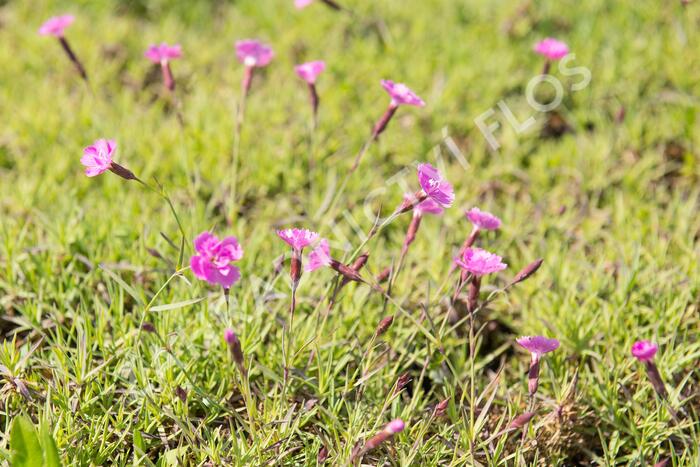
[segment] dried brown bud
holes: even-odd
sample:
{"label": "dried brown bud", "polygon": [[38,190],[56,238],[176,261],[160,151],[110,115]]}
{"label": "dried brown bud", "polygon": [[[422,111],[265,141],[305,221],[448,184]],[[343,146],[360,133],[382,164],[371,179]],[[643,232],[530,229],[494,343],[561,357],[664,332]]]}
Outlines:
{"label": "dried brown bud", "polygon": [[517,429],[521,428],[527,424],[534,416],[536,412],[526,412],[516,417],[509,425],[508,428],[511,429]]}
{"label": "dried brown bud", "polygon": [[187,391],[180,386],[176,386],[174,391],[176,396],[184,403],[186,402],[187,398]]}
{"label": "dried brown bud", "polygon": [[665,399],[667,396],[667,392],[664,383],[656,366],[651,360],[645,361],[645,363],[648,377],[652,385],[656,392],[660,397]]}
{"label": "dried brown bud", "polygon": [[392,271],[391,267],[388,266],[377,275],[376,279],[378,283],[382,283],[386,281],[389,277]]}
{"label": "dried brown bud", "polygon": [[510,285],[512,286],[526,280],[531,276],[539,269],[543,262],[542,258],[534,261],[526,266],[519,272],[515,276]]}
{"label": "dried brown bud", "polygon": [[393,322],[394,317],[391,315],[382,319],[379,324],[374,334],[378,337],[384,334],[389,328]]}
{"label": "dried brown bud", "polygon": [[235,333],[232,329],[226,329],[224,332],[224,338],[228,345],[231,352],[232,357],[234,361],[241,371],[241,372],[245,372],[244,361],[244,356],[242,350],[240,341]]}
{"label": "dried brown bud", "polygon": [[144,321],[142,325],[142,329],[143,331],[151,333],[155,333],[157,331],[156,330],[153,324],[149,322]]}
{"label": "dried brown bud", "polygon": [[319,464],[324,464],[327,459],[329,454],[328,450],[325,445],[322,445],[318,452],[318,454],[317,459]]}
{"label": "dried brown bud", "polygon": [[405,374],[400,375],[396,383],[395,393],[397,393],[407,386],[410,381],[410,378],[408,373],[403,373]]}
{"label": "dried brown bud", "polygon": [[359,273],[350,267],[343,264],[336,260],[332,259],[330,261],[330,267],[343,276],[347,280],[359,282],[363,283],[365,282],[359,274]]}
{"label": "dried brown bud", "polygon": [[364,252],[366,253],[361,254],[350,266],[352,269],[358,272],[365,266],[368,260],[369,256],[369,252]]}
{"label": "dried brown bud", "polygon": [[122,166],[114,162],[112,162],[109,168],[110,171],[123,178],[127,180],[136,180],[138,179],[133,172]]}
{"label": "dried brown bud", "polygon": [[449,405],[449,398],[442,401],[435,406],[434,411],[434,416],[437,417],[443,416],[446,412],[447,409]]}
{"label": "dried brown bud", "polygon": [[20,393],[23,397],[29,401],[33,400],[32,399],[30,392],[26,385],[21,379],[17,378],[16,377],[13,381],[15,387],[18,393]]}

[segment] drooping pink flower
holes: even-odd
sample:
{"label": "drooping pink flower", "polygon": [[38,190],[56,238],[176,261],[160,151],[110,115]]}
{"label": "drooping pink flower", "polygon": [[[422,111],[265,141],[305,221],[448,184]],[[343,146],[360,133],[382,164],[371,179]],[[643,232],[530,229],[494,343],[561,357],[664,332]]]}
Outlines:
{"label": "drooping pink flower", "polygon": [[545,354],[553,351],[559,348],[560,342],[556,339],[552,339],[542,336],[524,336],[516,339],[516,342],[530,352],[534,359],[538,360]]}
{"label": "drooping pink flower", "polygon": [[455,264],[460,267],[478,277],[503,270],[507,268],[507,264],[503,263],[500,256],[479,248],[467,248],[464,252],[461,258],[455,258]]}
{"label": "drooping pink flower", "polygon": [[395,83],[390,80],[382,80],[381,85],[391,97],[392,106],[405,105],[411,105],[421,107],[425,106],[425,102],[403,83]]}
{"label": "drooping pink flower", "polygon": [[[414,206],[413,210],[414,216],[421,216],[427,214],[440,215],[444,212],[444,208],[438,203],[431,198],[427,198]],[[408,194],[404,196],[406,200],[409,197],[413,197],[413,194]]]}
{"label": "drooping pink flower", "polygon": [[552,38],[547,38],[537,43],[534,47],[534,51],[550,60],[558,60],[569,54],[569,49],[566,43],[560,41]]}
{"label": "drooping pink flower", "polygon": [[318,245],[309,255],[309,260],[305,267],[306,272],[311,272],[323,267],[329,266],[331,264],[331,260],[329,244],[327,239],[321,239]]}
{"label": "drooping pink flower", "polygon": [[640,361],[643,362],[651,361],[654,357],[658,350],[658,346],[650,341],[646,340],[642,340],[634,343],[631,349],[632,355]]}
{"label": "drooping pink flower", "polygon": [[325,70],[326,66],[325,61],[314,61],[310,62],[304,63],[295,67],[295,70],[298,76],[305,81],[310,84],[315,84],[317,77]]}
{"label": "drooping pink flower", "polygon": [[465,213],[468,219],[474,226],[474,228],[482,230],[495,230],[501,227],[501,220],[494,215],[488,212],[482,211],[478,207],[474,207]]}
{"label": "drooping pink flower", "polygon": [[226,328],[224,331],[224,340],[225,340],[227,344],[231,345],[236,341],[237,337],[234,331],[230,328]]}
{"label": "drooping pink flower", "polygon": [[60,16],[52,17],[42,24],[39,30],[39,35],[49,35],[60,38],[64,36],[64,30],[70,25],[74,22],[75,18],[73,15],[62,15]]}
{"label": "drooping pink flower", "polygon": [[267,45],[255,40],[246,39],[235,42],[236,53],[238,60],[247,67],[263,67],[269,64],[274,55],[273,49]]}
{"label": "drooping pink flower", "polygon": [[289,228],[290,229],[278,230],[277,235],[295,250],[300,251],[314,242],[318,239],[318,234],[307,229]]}
{"label": "drooping pink flower", "polygon": [[294,3],[296,8],[298,9],[302,9],[306,7],[312,3],[314,1],[312,0],[295,0]]}
{"label": "drooping pink flower", "polygon": [[231,263],[240,260],[243,256],[243,250],[236,238],[232,236],[227,237],[220,241],[214,234],[204,231],[195,239],[194,244],[197,254],[192,256],[190,262],[191,269],[196,277],[207,282],[220,285],[226,289],[229,288],[240,279],[240,271],[238,267],[232,265]]}
{"label": "drooping pink flower", "polygon": [[98,139],[94,143],[83,150],[83,155],[80,161],[85,167],[85,174],[89,177],[94,177],[112,168],[112,156],[116,148],[116,144],[114,140]]}
{"label": "drooping pink flower", "polygon": [[418,164],[418,177],[421,187],[426,195],[444,207],[451,207],[455,197],[452,185],[443,178],[436,168],[429,164],[425,163]]}
{"label": "drooping pink flower", "polygon": [[157,64],[182,57],[181,45],[177,44],[171,46],[164,42],[162,44],[151,44],[143,55],[152,62]]}
{"label": "drooping pink flower", "polygon": [[531,356],[531,360],[528,372],[528,388],[531,398],[537,392],[539,381],[540,359],[544,354],[551,352],[557,349],[561,345],[557,339],[550,339],[543,336],[524,336],[516,339],[516,342],[530,352]]}

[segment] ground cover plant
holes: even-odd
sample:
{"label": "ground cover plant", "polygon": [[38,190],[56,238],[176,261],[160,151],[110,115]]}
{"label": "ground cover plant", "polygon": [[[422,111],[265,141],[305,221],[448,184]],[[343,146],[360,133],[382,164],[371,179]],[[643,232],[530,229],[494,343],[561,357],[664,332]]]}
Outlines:
{"label": "ground cover plant", "polygon": [[0,327],[1,425],[0,454],[6,464],[23,465],[699,465],[700,358],[698,96],[700,6],[695,2],[473,0],[377,1],[58,1],[0,2]]}

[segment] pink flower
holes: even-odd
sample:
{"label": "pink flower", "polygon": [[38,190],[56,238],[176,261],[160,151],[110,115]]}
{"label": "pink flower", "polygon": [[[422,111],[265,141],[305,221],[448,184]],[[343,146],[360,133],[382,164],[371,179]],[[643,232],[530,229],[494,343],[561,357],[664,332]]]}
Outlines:
{"label": "pink flower", "polygon": [[403,104],[421,107],[425,106],[425,102],[403,83],[395,83],[390,80],[382,80],[381,84],[390,96],[392,100],[392,106],[397,106]]}
{"label": "pink flower", "polygon": [[419,182],[425,194],[444,207],[451,207],[455,197],[452,185],[443,178],[436,168],[431,165],[426,163],[418,164],[418,176]]}
{"label": "pink flower", "polygon": [[480,248],[467,248],[464,252],[462,258],[456,258],[454,263],[476,276],[481,276],[503,270],[507,268],[507,264],[503,263],[501,257]]}
{"label": "pink flower", "polygon": [[227,328],[224,331],[224,340],[230,345],[234,344],[237,338],[237,337],[233,329]]}
{"label": "pink flower", "polygon": [[553,351],[560,347],[560,342],[556,339],[552,339],[542,336],[524,336],[516,339],[516,342],[530,352],[534,361],[539,361],[540,357],[545,354]]}
{"label": "pink flower", "polygon": [[296,66],[295,70],[298,76],[305,81],[310,84],[315,84],[317,78],[325,69],[326,65],[324,61],[312,61]]}
{"label": "pink flower", "polygon": [[277,231],[277,235],[295,250],[300,251],[317,240],[319,234],[305,229],[289,228],[291,229],[279,230]]}
{"label": "pink flower", "polygon": [[44,36],[49,35],[60,38],[64,36],[64,30],[71,24],[72,24],[75,18],[73,15],[64,15],[51,18],[44,23],[42,25],[39,30],[39,34]]}
{"label": "pink flower", "polygon": [[534,51],[537,53],[544,56],[550,60],[557,60],[562,58],[569,53],[569,48],[565,43],[552,38],[547,38],[535,44]]}
{"label": "pink flower", "polygon": [[240,279],[240,271],[238,267],[231,265],[231,263],[240,260],[243,256],[243,250],[235,237],[231,236],[219,241],[217,237],[210,233],[205,231],[200,234],[194,241],[195,250],[198,254],[192,256],[190,263],[191,269],[196,277],[212,284],[218,284],[227,289],[229,288]]}
{"label": "pink flower", "polygon": [[325,239],[321,239],[318,246],[309,254],[309,262],[306,264],[305,269],[307,272],[311,272],[323,267],[329,266],[331,263],[331,259],[329,245],[328,241]]}
{"label": "pink flower", "polygon": [[641,340],[634,343],[631,349],[632,355],[640,361],[643,362],[651,361],[654,357],[658,350],[658,346],[650,341],[645,340]]}
{"label": "pink flower", "polygon": [[237,59],[247,67],[264,67],[272,60],[274,53],[270,47],[256,40],[242,40],[235,43]]}
{"label": "pink flower", "polygon": [[298,9],[302,9],[306,7],[312,3],[314,1],[312,0],[295,0],[294,3],[296,8]]}
{"label": "pink flower", "polygon": [[403,420],[399,419],[395,419],[388,423],[385,427],[385,431],[392,435],[393,435],[402,431],[405,429],[405,424]]}
{"label": "pink flower", "polygon": [[[414,215],[422,216],[426,214],[441,215],[444,211],[443,207],[431,198],[426,198],[426,199],[415,205],[413,209]],[[415,198],[414,194],[409,193],[404,195],[404,200],[408,202],[415,202]]]}
{"label": "pink flower", "polygon": [[182,54],[181,46],[178,44],[171,46],[164,42],[159,45],[155,44],[150,45],[146,52],[145,51],[144,56],[154,63],[158,64],[170,60],[180,58]]}
{"label": "pink flower", "polygon": [[89,177],[94,177],[108,170],[112,167],[112,155],[116,148],[116,144],[114,140],[98,139],[90,146],[86,147],[83,151],[83,155],[80,161],[85,167],[85,174]]}
{"label": "pink flower", "polygon": [[475,207],[466,212],[466,215],[469,221],[473,224],[475,228],[482,230],[495,230],[501,227],[501,221],[499,218],[488,212],[482,211],[479,208]]}

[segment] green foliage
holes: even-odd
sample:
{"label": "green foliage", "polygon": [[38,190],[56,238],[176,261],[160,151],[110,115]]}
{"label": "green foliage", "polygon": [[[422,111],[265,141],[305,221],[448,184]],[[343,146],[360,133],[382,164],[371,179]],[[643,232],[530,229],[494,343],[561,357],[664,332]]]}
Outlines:
{"label": "green foliage", "polygon": [[[328,465],[348,465],[354,448],[395,417],[405,419],[407,428],[362,460],[377,465],[648,465],[671,458],[671,465],[698,465],[700,233],[699,137],[700,4],[655,1],[467,0],[346,1],[355,14],[337,14],[318,2],[298,12],[289,0],[111,2],[40,0],[10,2],[0,8],[0,299],[1,457],[36,456],[36,445],[51,453],[48,426],[66,465],[313,465],[322,445],[328,449]],[[273,229],[295,225],[317,230],[330,239],[333,256],[345,261],[362,243],[378,212],[386,216],[416,184],[413,162],[437,161],[455,187],[457,203],[441,217],[425,217],[388,300],[365,285],[349,284],[339,294],[333,311],[325,316],[335,277],[328,268],[304,275],[299,288],[291,355],[284,355],[289,308],[288,263],[275,262],[288,251]],[[455,284],[449,263],[471,229],[462,212],[473,205],[500,215],[504,228],[481,235],[478,245],[502,255],[510,268],[484,280],[482,300],[493,292],[493,301],[476,315],[475,363],[470,362],[467,320],[455,321],[448,311]],[[535,113],[524,96],[528,81],[543,68],[531,46],[546,35],[565,40],[593,78],[585,90],[570,91],[579,78],[552,71],[566,91],[556,115]],[[236,235],[243,245],[242,281],[232,289],[228,307],[220,290],[196,280],[187,267],[193,237],[207,228],[218,235]],[[235,200],[231,188],[235,124],[242,70],[233,52],[233,41],[253,36],[271,43],[277,54],[269,67],[256,71],[240,136],[240,162]],[[88,180],[79,164],[82,148],[101,136],[117,140],[116,160],[150,183],[162,182],[185,230],[184,252],[179,226],[161,195],[108,173]],[[510,421],[528,409],[526,373],[530,357],[513,343],[518,334],[558,336],[563,345],[543,361],[535,415],[525,435],[506,432]],[[425,108],[402,108],[352,176],[347,170],[389,101],[378,83],[383,77],[406,83],[428,102]],[[398,259],[410,217],[398,217],[364,247],[371,255],[362,275],[369,280]],[[65,34],[90,75],[89,87],[82,83],[55,40],[35,33],[45,18],[68,11],[77,17]],[[142,57],[148,43],[181,42],[185,56],[172,63],[179,108],[163,92],[159,71]],[[640,337],[660,344],[656,362],[669,391],[669,402],[660,401],[628,349]],[[312,134],[306,88],[293,72],[295,63],[324,58],[329,67],[319,79],[320,119]],[[493,107],[500,150],[492,151],[473,120]],[[238,370],[221,335],[230,326],[241,340],[247,376]],[[542,256],[544,264],[532,278],[503,294],[502,289],[521,267]],[[536,125],[518,134],[496,105],[503,99],[520,123],[533,115]],[[385,335],[374,337],[379,321],[390,314],[395,320]],[[451,154],[445,131],[468,162],[467,169]],[[448,399],[444,416],[434,416],[435,405]],[[329,203],[343,182],[346,187],[333,208]],[[411,381],[400,391],[395,384],[406,373]],[[41,422],[38,432],[22,415]]]}
{"label": "green foliage", "polygon": [[12,459],[12,465],[15,467],[58,467],[62,466],[55,442],[49,430],[44,424],[38,432],[30,420],[23,416],[17,416],[12,423],[10,446],[13,452]]}

